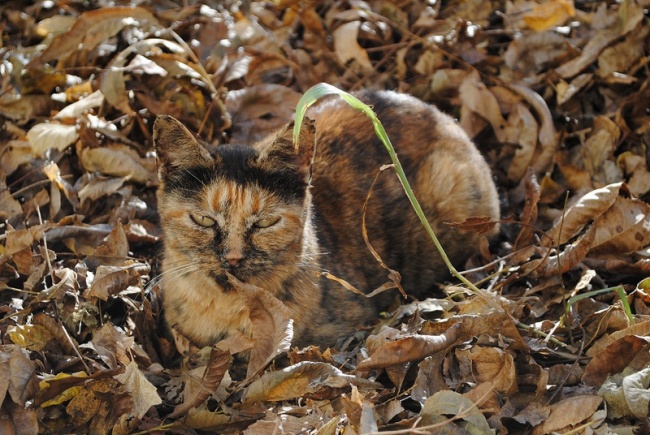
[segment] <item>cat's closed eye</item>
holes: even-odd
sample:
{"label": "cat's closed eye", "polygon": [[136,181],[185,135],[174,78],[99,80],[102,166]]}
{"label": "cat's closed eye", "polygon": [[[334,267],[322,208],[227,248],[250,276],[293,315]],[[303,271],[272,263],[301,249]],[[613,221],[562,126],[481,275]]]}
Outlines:
{"label": "cat's closed eye", "polygon": [[278,223],[280,219],[279,217],[272,217],[274,218],[269,218],[261,219],[257,221],[253,224],[253,227],[258,228],[267,228],[272,226]]}
{"label": "cat's closed eye", "polygon": [[198,225],[207,228],[212,227],[216,224],[215,220],[207,216],[191,213],[190,216],[193,221]]}

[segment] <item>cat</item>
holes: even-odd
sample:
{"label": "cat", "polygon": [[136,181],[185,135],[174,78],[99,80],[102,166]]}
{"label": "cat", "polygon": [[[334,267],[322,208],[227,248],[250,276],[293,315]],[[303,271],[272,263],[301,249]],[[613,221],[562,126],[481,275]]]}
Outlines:
{"label": "cat", "polygon": [[[368,249],[362,235],[362,209],[372,183],[380,167],[391,162],[387,152],[376,137],[370,120],[339,98],[329,98],[310,108],[301,130],[297,153],[292,140],[292,122],[270,137],[255,144],[230,144],[217,146],[212,153],[181,123],[170,116],[159,116],[153,128],[160,183],[157,194],[164,244],[162,291],[166,322],[199,346],[211,345],[236,330],[251,336],[251,325],[247,310],[236,290],[228,282],[226,271],[239,280],[267,290],[288,307],[294,321],[294,345],[333,346],[338,338],[346,336],[378,317],[379,311],[385,309],[396,293],[388,292],[374,298],[364,298],[324,275],[325,271],[367,293],[387,282],[386,274]],[[498,195],[488,165],[470,139],[451,117],[414,97],[390,91],[360,91],[355,96],[371,106],[384,125],[423,210],[452,262],[459,265],[477,250],[479,235],[449,226],[443,222],[462,222],[471,217],[487,217],[494,221],[499,219]],[[366,221],[368,239],[387,265],[401,273],[403,289],[414,298],[426,298],[440,281],[448,277],[447,269],[409,203],[394,171],[386,171],[378,177],[367,206]]]}

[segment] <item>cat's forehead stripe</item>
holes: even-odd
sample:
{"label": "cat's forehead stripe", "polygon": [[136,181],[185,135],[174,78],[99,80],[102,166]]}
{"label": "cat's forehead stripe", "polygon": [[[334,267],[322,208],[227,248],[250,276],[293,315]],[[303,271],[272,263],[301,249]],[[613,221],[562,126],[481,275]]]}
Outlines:
{"label": "cat's forehead stripe", "polygon": [[262,190],[254,186],[243,186],[234,182],[223,182],[215,185],[213,189],[208,193],[210,205],[215,212],[223,212],[227,208],[236,208],[244,212],[256,214],[263,208],[265,203]]}

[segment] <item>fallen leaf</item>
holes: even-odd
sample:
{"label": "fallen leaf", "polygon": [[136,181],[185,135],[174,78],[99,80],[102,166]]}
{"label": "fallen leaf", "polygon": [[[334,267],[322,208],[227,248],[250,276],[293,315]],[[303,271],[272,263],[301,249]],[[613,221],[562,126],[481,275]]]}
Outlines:
{"label": "fallen leaf", "polygon": [[150,266],[140,263],[132,262],[123,266],[99,266],[91,286],[84,293],[85,298],[98,298],[105,301],[110,297],[114,296],[129,287],[140,283],[142,278],[150,272]]}
{"label": "fallen leaf", "polygon": [[28,352],[15,345],[12,350],[8,360],[9,370],[4,372],[9,381],[7,390],[13,402],[21,406],[25,405],[28,400],[31,400],[39,389],[35,363],[28,358]]}
{"label": "fallen leaf", "polygon": [[359,44],[357,40],[361,23],[360,21],[351,21],[341,25],[332,32],[334,48],[334,52],[342,65],[346,65],[351,61],[353,62],[351,67],[360,69],[362,71],[369,71],[373,69],[371,62],[367,53]]}
{"label": "fallen leaf", "polygon": [[122,177],[141,183],[152,183],[157,176],[148,166],[143,159],[134,154],[128,147],[114,145],[112,146],[97,148],[84,148],[81,153],[80,162],[87,171],[92,172],[100,172],[107,175]]}
{"label": "fallen leaf", "polygon": [[613,205],[620,194],[621,189],[625,190],[624,183],[616,183],[591,191],[583,196],[572,206],[568,209],[564,215],[553,227],[547,234],[549,238],[542,241],[543,246],[551,246],[555,244],[563,244],[576,235],[588,224],[601,215]]}
{"label": "fallen leaf", "polygon": [[228,280],[246,301],[252,326],[252,336],[255,341],[253,348],[251,349],[247,373],[247,378],[251,377],[266,366],[276,356],[289,350],[293,334],[293,321],[290,317],[289,309],[280,301],[267,291],[258,287],[239,281],[233,275],[228,275]]}
{"label": "fallen leaf", "polygon": [[533,430],[534,435],[551,433],[567,427],[576,425],[592,417],[602,402],[602,398],[595,396],[585,395],[583,396],[577,396],[568,398],[551,405],[550,414],[548,418],[542,425]]}
{"label": "fallen leaf", "polygon": [[346,374],[340,370],[327,363],[302,362],[278,371],[270,371],[265,373],[245,390],[241,405],[249,405],[253,403],[264,401],[280,401],[318,393],[321,389],[342,388],[352,385],[362,388],[378,388],[381,384],[365,379]]}
{"label": "fallen leaf", "polygon": [[[477,114],[489,122],[498,141],[502,143],[506,142],[507,138],[506,133],[506,121],[503,117],[497,101],[495,97],[485,85],[480,80],[477,74],[468,74],[459,89],[459,95],[463,105],[470,111]],[[467,132],[472,130],[464,125],[472,122],[462,116],[460,124]]]}
{"label": "fallen leaf", "polygon": [[372,369],[392,366],[406,362],[419,360],[448,348],[459,338],[461,332],[461,328],[459,324],[451,326],[444,334],[436,336],[421,335],[415,334],[395,339],[394,341],[389,341],[375,350],[369,357],[361,361],[356,369],[361,370],[368,370]]}
{"label": "fallen leaf", "polygon": [[572,0],[551,0],[534,6],[531,12],[524,15],[523,19],[527,26],[536,31],[543,31],[562,24],[569,18],[573,17],[576,13]]}
{"label": "fallen leaf", "polygon": [[38,124],[31,128],[27,134],[27,138],[31,147],[33,156],[40,157],[44,155],[49,149],[53,148],[62,151],[64,150],[79,138],[77,127],[74,125],[66,125],[52,122]]}
{"label": "fallen leaf", "polygon": [[81,98],[76,102],[67,106],[56,114],[53,118],[58,120],[67,119],[73,119],[75,120],[83,115],[92,109],[99,108],[104,101],[104,95],[98,90],[85,97]]}
{"label": "fallen leaf", "polygon": [[149,382],[133,360],[126,367],[124,374],[115,375],[114,378],[124,385],[134,402],[134,413],[138,418],[142,418],[151,407],[162,403],[161,399],[158,395],[156,387]]}
{"label": "fallen leaf", "polygon": [[176,418],[185,414],[189,409],[194,408],[202,403],[212,394],[216,391],[225,375],[229,365],[231,358],[230,352],[221,350],[214,346],[211,351],[208,363],[201,379],[200,386],[195,395],[190,397],[185,396],[183,403],[175,407],[173,412],[167,418]]}
{"label": "fallen leaf", "polygon": [[637,355],[643,349],[649,349],[650,337],[641,337],[633,335],[627,335],[615,341],[593,357],[586,367],[582,379],[585,384],[592,386],[597,386],[602,384],[609,375],[620,373]]}
{"label": "fallen leaf", "polygon": [[598,393],[607,403],[607,410],[609,418],[616,418],[635,417],[640,420],[647,419],[650,402],[650,367],[631,373],[629,369],[619,375],[613,376],[603,384]]}
{"label": "fallen leaf", "polygon": [[537,146],[538,132],[537,122],[531,112],[525,105],[518,103],[514,108],[507,120],[507,125],[508,137],[505,142],[519,145],[508,169],[508,179],[514,182],[518,182],[524,175],[527,169],[531,164]]}
{"label": "fallen leaf", "polygon": [[49,330],[39,325],[16,325],[16,326],[8,328],[7,333],[14,344],[18,345],[23,348],[26,348],[30,350],[40,351],[53,337]]}
{"label": "fallen leaf", "polygon": [[35,68],[47,62],[64,57],[76,52],[81,45],[85,51],[90,51],[103,41],[113,36],[127,26],[139,26],[143,28],[149,26],[154,26],[159,23],[154,16],[147,10],[139,7],[109,7],[92,11],[84,12],[76,21],[69,31],[57,35],[43,53],[30,62],[28,68]]}
{"label": "fallen leaf", "polygon": [[491,383],[495,391],[507,395],[511,395],[518,389],[514,359],[509,353],[497,348],[484,347],[475,345],[468,349],[455,349],[455,355],[460,366],[460,374],[465,381],[478,383],[487,382]]}
{"label": "fallen leaf", "polygon": [[492,433],[486,419],[471,400],[453,391],[442,391],[436,393],[426,401],[420,413],[423,418],[422,423],[426,424],[430,424],[441,419],[436,417],[443,417],[443,421],[447,420],[448,416],[463,420],[468,423],[466,430],[475,431],[479,431],[476,433]]}

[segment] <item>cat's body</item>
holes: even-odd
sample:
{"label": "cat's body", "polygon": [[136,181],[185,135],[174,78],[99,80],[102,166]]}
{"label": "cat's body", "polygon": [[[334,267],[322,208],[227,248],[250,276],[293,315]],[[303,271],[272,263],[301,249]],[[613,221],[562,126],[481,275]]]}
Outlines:
{"label": "cat's body", "polygon": [[[379,309],[385,308],[387,297],[368,299],[351,292],[323,275],[323,270],[345,280],[366,293],[387,282],[387,275],[366,247],[362,234],[362,207],[379,168],[391,160],[376,137],[370,120],[339,99],[330,99],[307,112],[314,119],[316,147],[311,188],[307,188],[314,141],[313,123],[306,122],[301,132],[299,152],[294,154],[290,127],[282,130],[274,137],[251,146],[219,146],[212,157],[183,126],[170,117],[160,117],[154,129],[160,168],[159,208],[164,232],[163,295],[167,321],[198,345],[209,345],[236,329],[250,336],[248,311],[235,289],[226,282],[225,270],[241,280],[267,290],[287,305],[295,322],[295,344],[332,345],[339,336],[347,335],[377,316]],[[372,107],[385,127],[412,186],[432,226],[451,260],[458,263],[476,251],[478,236],[449,227],[442,222],[463,222],[469,217],[485,216],[497,221],[499,214],[497,194],[487,164],[463,131],[448,116],[415,98],[391,92],[361,92],[356,96]],[[392,169],[379,176],[366,211],[367,235],[386,265],[400,272],[404,289],[415,297],[424,298],[448,272],[409,203]]]}

